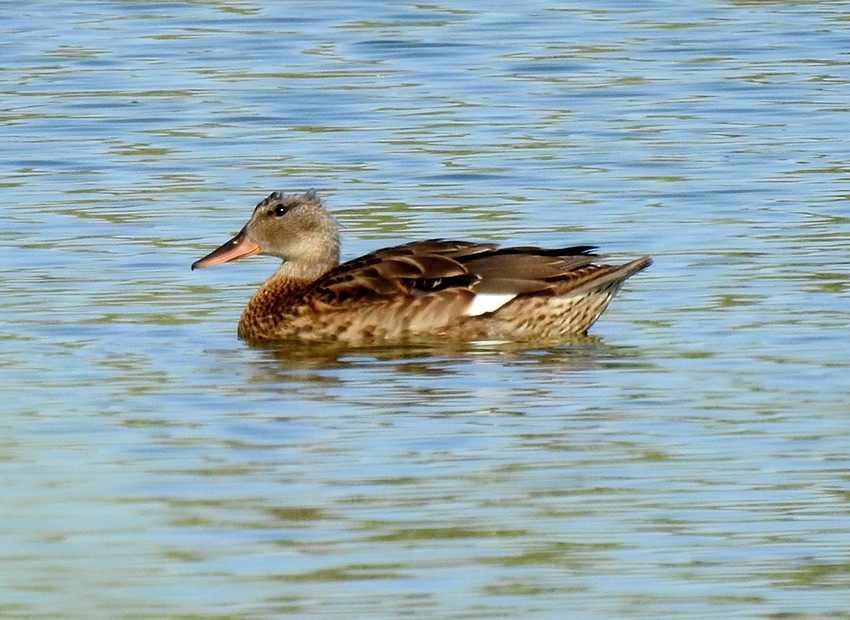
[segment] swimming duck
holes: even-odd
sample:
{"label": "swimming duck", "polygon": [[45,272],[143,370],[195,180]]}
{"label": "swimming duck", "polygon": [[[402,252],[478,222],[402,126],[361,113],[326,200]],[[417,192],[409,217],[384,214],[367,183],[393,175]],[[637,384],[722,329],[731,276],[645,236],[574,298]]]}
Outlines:
{"label": "swimming duck", "polygon": [[270,254],[284,261],[252,297],[239,320],[238,335],[247,341],[282,340],[331,341],[362,344],[432,337],[443,339],[557,341],[584,334],[602,313],[625,280],[652,263],[648,256],[615,266],[596,263],[592,245],[553,249],[530,247],[500,247],[495,244],[439,239],[416,241],[375,251],[345,263],[339,263],[339,234],[337,224],[314,190],[302,193],[273,192],[256,206],[249,221],[236,236],[192,265],[192,269],[208,267],[254,254]]}

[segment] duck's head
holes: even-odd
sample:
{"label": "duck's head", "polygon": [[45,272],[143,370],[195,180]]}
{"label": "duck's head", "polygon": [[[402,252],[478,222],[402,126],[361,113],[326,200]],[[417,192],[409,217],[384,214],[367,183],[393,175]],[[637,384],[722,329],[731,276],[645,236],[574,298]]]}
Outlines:
{"label": "duck's head", "polygon": [[284,260],[286,264],[301,271],[323,273],[339,263],[339,236],[335,219],[325,210],[315,190],[298,194],[285,194],[281,192],[274,192],[257,205],[249,221],[236,236],[206,256],[192,264],[192,269],[208,267],[258,253],[276,256]]}

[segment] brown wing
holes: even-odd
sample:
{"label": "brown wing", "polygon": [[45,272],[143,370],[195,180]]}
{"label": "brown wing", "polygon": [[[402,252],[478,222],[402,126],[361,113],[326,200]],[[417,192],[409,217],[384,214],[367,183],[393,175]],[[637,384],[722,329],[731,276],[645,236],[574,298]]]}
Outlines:
{"label": "brown wing", "polygon": [[495,250],[486,255],[474,256],[463,262],[466,266],[480,277],[480,281],[475,287],[475,292],[498,294],[525,294],[530,293],[553,294],[561,288],[560,283],[565,279],[571,278],[573,273],[593,265],[592,261],[596,258],[590,246],[577,246],[559,249],[545,249],[534,247],[512,247]]}
{"label": "brown wing", "polygon": [[492,251],[496,246],[489,244],[478,244],[460,241],[428,240],[381,249],[340,265],[320,278],[308,289],[307,294],[314,299],[330,303],[338,303],[356,301],[376,301],[386,297],[413,296],[454,287],[467,289],[478,279],[458,259]]}
{"label": "brown wing", "polygon": [[588,245],[559,249],[545,249],[529,247],[499,248],[494,244],[436,239],[409,243],[379,250],[342,264],[315,282],[306,292],[311,298],[331,304],[356,301],[376,301],[389,298],[416,297],[441,290],[446,301],[454,290],[467,299],[472,292],[519,294],[538,292],[555,293],[559,281],[590,265],[594,257]]}

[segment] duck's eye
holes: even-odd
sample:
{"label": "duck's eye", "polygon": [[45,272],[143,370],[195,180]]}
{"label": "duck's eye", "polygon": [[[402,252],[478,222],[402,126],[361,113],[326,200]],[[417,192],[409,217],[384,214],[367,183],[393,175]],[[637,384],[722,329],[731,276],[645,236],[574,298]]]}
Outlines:
{"label": "duck's eye", "polygon": [[279,216],[283,216],[288,210],[288,208],[284,205],[277,205],[274,210],[274,214],[279,217]]}

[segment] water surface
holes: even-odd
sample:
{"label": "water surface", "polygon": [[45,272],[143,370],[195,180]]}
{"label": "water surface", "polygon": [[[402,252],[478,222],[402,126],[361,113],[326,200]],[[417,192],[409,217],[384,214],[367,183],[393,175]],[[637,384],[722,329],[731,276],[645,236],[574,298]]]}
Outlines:
{"label": "water surface", "polygon": [[[35,2],[1,8],[0,179],[3,195],[2,302],[0,485],[0,615],[11,618],[530,617],[689,618],[848,617],[850,594],[848,310],[850,36],[843,2],[718,2],[678,5],[611,1],[584,8],[537,2],[507,4],[280,3]],[[585,341],[543,349],[490,345],[342,350],[311,347],[248,347],[234,336],[241,307],[275,262],[260,257],[192,274],[188,266],[240,228],[254,204],[272,190],[317,187],[343,225],[345,258],[391,243],[440,236],[540,245],[595,244],[618,260],[651,253],[657,263],[630,281]]]}

